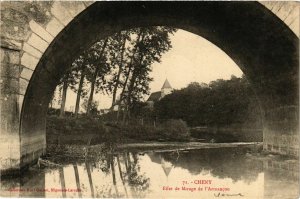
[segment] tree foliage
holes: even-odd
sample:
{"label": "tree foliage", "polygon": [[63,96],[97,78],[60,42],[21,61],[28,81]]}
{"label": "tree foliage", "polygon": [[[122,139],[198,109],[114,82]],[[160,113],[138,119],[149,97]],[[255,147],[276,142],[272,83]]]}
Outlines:
{"label": "tree foliage", "polygon": [[129,111],[134,103],[140,100],[142,96],[149,93],[149,84],[153,79],[148,75],[152,70],[152,64],[155,62],[160,62],[161,60],[162,54],[169,50],[171,47],[170,34],[173,34],[177,29],[166,27],[159,27],[139,28],[134,30],[135,35],[135,39],[131,41],[132,48],[129,50],[130,58],[128,64],[126,78],[121,96],[121,100],[125,105],[123,121],[130,116]]}
{"label": "tree foliage", "polygon": [[159,101],[154,104],[155,109],[157,116],[161,119],[181,119],[187,122],[191,126],[229,126],[235,124],[255,124],[260,127],[261,120],[260,122],[261,115],[259,106],[255,96],[250,86],[245,77],[237,78],[233,76],[230,80],[225,80],[221,79],[211,82],[209,85],[196,83],[197,82],[190,83],[187,87],[180,90],[176,90]]}
{"label": "tree foliage", "polygon": [[[120,109],[126,113],[124,119],[129,115],[130,110],[133,105],[141,100],[145,94],[149,94],[149,84],[153,79],[148,75],[152,70],[152,64],[155,62],[160,62],[162,55],[171,48],[170,34],[174,33],[176,29],[167,27],[158,26],[154,27],[146,27],[133,29],[119,32],[95,43],[88,49],[83,52],[73,63],[71,68],[64,76],[61,82],[61,86],[65,89],[71,88],[77,95],[75,110],[75,116],[79,111],[80,99],[87,96],[89,93],[86,112],[89,113],[93,99],[94,93],[105,93],[113,96],[112,106],[118,104]],[[119,101],[116,100],[118,92],[120,94]],[[66,89],[64,93],[66,97]]]}

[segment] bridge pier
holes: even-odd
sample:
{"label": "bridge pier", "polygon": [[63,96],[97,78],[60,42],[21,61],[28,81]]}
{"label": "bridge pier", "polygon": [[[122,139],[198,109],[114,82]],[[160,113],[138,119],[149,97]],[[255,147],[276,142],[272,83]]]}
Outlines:
{"label": "bridge pier", "polygon": [[1,135],[0,142],[1,170],[1,174],[7,170],[14,171],[18,171],[20,166],[20,148],[21,150],[20,142],[19,125],[21,108],[22,104],[23,95],[20,94],[20,83],[19,79],[20,69],[20,47],[10,42],[2,41],[1,46],[1,97],[0,101],[1,119]]}
{"label": "bridge pier", "polygon": [[299,157],[299,129],[298,106],[283,106],[278,108],[277,108],[267,112],[266,115],[267,119],[264,123],[263,136],[263,147],[264,151],[269,152],[285,155],[294,156]]}
{"label": "bridge pier", "polygon": [[1,40],[1,81],[0,85],[1,89],[0,104],[0,114],[1,122],[0,129],[1,133],[0,142],[0,157],[1,175],[11,174],[15,174],[19,173],[21,169],[30,164],[36,162],[39,156],[45,153],[46,145],[46,125],[41,126],[44,127],[38,131],[32,129],[29,134],[23,135],[21,130],[20,123],[21,111],[24,97],[28,83],[28,80],[21,77],[25,70],[21,64],[21,49],[22,43],[12,40]]}

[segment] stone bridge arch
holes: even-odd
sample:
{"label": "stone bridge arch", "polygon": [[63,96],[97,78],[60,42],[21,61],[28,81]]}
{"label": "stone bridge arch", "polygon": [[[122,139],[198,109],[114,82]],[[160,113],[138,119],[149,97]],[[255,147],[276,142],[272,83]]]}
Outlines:
{"label": "stone bridge arch", "polygon": [[[157,25],[167,25],[186,30],[206,38],[226,52],[239,66],[250,80],[265,111],[264,136],[264,148],[283,153],[297,153],[298,147],[296,137],[298,118],[298,44],[297,29],[287,27],[295,24],[295,19],[290,19],[295,6],[291,8],[286,16],[277,16],[271,12],[276,6],[269,5],[264,6],[256,2],[110,2],[36,2],[32,3],[16,2],[1,3],[2,8],[1,57],[1,169],[3,173],[23,168],[34,161],[45,152],[46,143],[45,134],[45,117],[51,95],[55,88],[60,77],[68,67],[81,50],[85,49],[98,39],[108,36],[117,31],[135,27]],[[287,142],[297,143],[288,148]]]}

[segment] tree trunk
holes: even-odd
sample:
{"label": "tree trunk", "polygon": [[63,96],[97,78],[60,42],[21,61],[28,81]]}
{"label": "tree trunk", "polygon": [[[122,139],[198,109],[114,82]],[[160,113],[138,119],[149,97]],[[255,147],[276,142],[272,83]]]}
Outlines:
{"label": "tree trunk", "polygon": [[75,116],[77,119],[78,115],[80,102],[82,89],[84,81],[85,75],[85,68],[82,68],[82,71],[79,84],[78,88],[76,101],[75,112]]}
{"label": "tree trunk", "polygon": [[[138,47],[138,45],[137,44],[144,39],[144,34],[143,36],[141,30],[138,35],[137,41],[135,47],[133,51],[133,54],[132,54],[130,62],[127,76],[123,86],[122,92],[120,96],[120,105],[121,103],[124,99],[123,99],[124,97],[123,96],[127,85],[131,70],[132,70],[132,68],[134,61],[134,57],[137,51]],[[125,122],[128,106],[127,107],[128,102],[125,102],[126,106],[123,113],[123,123]],[[119,107],[120,109],[120,106]]]}
{"label": "tree trunk", "polygon": [[124,39],[124,40],[121,51],[121,58],[119,67],[119,71],[118,72],[115,86],[113,90],[112,108],[112,111],[116,102],[116,94],[118,89],[120,77],[122,72],[122,67],[124,56],[125,49],[126,39]]}
{"label": "tree trunk", "polygon": [[120,108],[121,104],[119,102],[117,113],[117,117],[116,120],[118,124],[120,113]]}
{"label": "tree trunk", "polygon": [[94,92],[96,79],[98,74],[98,68],[97,68],[94,75],[92,80],[91,83],[91,88],[90,95],[88,101],[86,113],[88,115],[90,115],[91,107],[91,106],[93,99]]}
{"label": "tree trunk", "polygon": [[129,120],[130,113],[131,97],[133,89],[134,83],[136,79],[137,75],[136,76],[137,72],[135,69],[133,72],[133,74],[131,78],[130,83],[128,90],[127,96],[125,102],[126,100],[126,107],[125,112],[123,116],[123,123],[125,123],[127,117]]}
{"label": "tree trunk", "polygon": [[[118,109],[117,118],[117,122],[119,119],[119,115],[122,103],[124,100],[124,95],[125,91],[128,81],[131,71],[132,66],[130,63],[127,76],[123,85],[123,88],[121,93],[120,96],[119,104]],[[126,111],[125,112],[126,107],[125,107],[123,111],[123,116],[124,114]],[[126,106],[126,103],[124,103],[125,105]]]}
{"label": "tree trunk", "polygon": [[126,120],[126,115],[128,112],[128,106],[127,101],[123,112],[123,116],[122,123],[125,124]]}
{"label": "tree trunk", "polygon": [[[130,110],[132,94],[137,77],[140,72],[140,68],[134,68],[132,76],[130,80],[130,84],[128,90],[126,102],[126,111],[124,113],[123,118],[123,122],[124,124],[126,120],[126,116],[129,120],[130,116]],[[144,56],[142,55],[140,58],[139,62],[138,60],[138,65],[141,65],[142,61]],[[142,39],[143,41],[143,36]]]}
{"label": "tree trunk", "polygon": [[50,101],[50,105],[49,103],[51,110],[53,107],[53,103],[55,96],[55,90],[54,93],[53,93]]}
{"label": "tree trunk", "polygon": [[63,117],[65,114],[65,106],[67,93],[68,85],[68,77],[66,77],[63,83],[63,89],[62,98],[60,110],[60,117]]}
{"label": "tree trunk", "polygon": [[[98,74],[99,70],[99,66],[96,66],[96,68],[93,78],[91,82],[91,90],[90,95],[88,100],[87,109],[87,115],[89,115],[90,114],[91,104],[93,100],[94,90],[95,84]],[[108,40],[107,38],[104,42],[103,46],[100,53],[99,60],[101,60],[103,56],[104,51],[106,47]]]}

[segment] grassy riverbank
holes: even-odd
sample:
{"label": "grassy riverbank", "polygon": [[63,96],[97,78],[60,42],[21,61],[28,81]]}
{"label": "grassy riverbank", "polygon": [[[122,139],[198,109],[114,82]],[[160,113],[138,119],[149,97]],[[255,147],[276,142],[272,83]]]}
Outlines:
{"label": "grassy riverbank", "polygon": [[188,141],[191,139],[188,127],[187,127],[186,123],[181,120],[169,120],[154,127],[155,126],[137,124],[105,123],[98,119],[85,117],[79,118],[75,118],[67,117],[63,118],[55,116],[47,117],[47,143],[54,144],[77,144],[90,145],[99,144],[104,142],[115,143],[124,143],[142,141]]}

